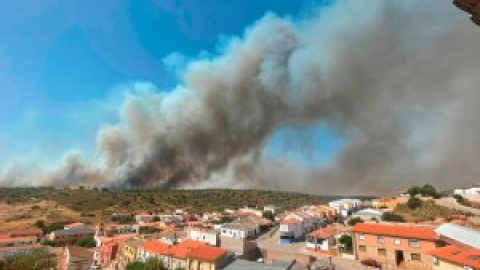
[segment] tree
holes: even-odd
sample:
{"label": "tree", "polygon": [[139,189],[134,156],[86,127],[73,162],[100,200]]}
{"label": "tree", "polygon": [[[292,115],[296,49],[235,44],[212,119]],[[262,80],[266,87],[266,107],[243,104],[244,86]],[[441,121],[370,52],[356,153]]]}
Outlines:
{"label": "tree", "polygon": [[339,241],[344,247],[346,252],[347,251],[351,251],[353,246],[353,241],[352,236],[344,234],[340,237]]}
{"label": "tree", "polygon": [[346,223],[350,226],[354,226],[359,223],[364,223],[364,222],[361,218],[357,217],[353,217],[355,218],[352,218]]}
{"label": "tree", "polygon": [[81,247],[90,248],[92,247],[96,247],[96,243],[95,239],[91,236],[89,236],[81,239],[77,242],[77,246]]}
{"label": "tree", "polygon": [[164,266],[163,261],[157,258],[151,258],[147,260],[145,264],[144,270],[166,270],[166,268]]}
{"label": "tree", "polygon": [[433,186],[429,184],[424,184],[426,185],[422,186],[420,192],[422,196],[438,197],[438,194],[434,186]]}
{"label": "tree", "polygon": [[269,211],[264,211],[262,215],[263,217],[272,221],[276,220],[275,219],[275,217],[272,211],[268,210]]}
{"label": "tree", "polygon": [[155,216],[152,220],[153,222],[157,222],[161,221],[160,217],[159,216]]}
{"label": "tree", "polygon": [[420,194],[421,190],[420,192],[421,188],[418,186],[413,186],[409,188],[408,191],[407,191],[410,196],[410,197],[414,197],[419,194]]}
{"label": "tree", "polygon": [[407,203],[407,207],[411,210],[414,210],[422,206],[422,201],[418,198],[414,197],[410,197]]}
{"label": "tree", "polygon": [[394,213],[388,212],[387,212],[382,215],[382,219],[383,221],[396,222],[405,222],[405,220],[403,216]]}

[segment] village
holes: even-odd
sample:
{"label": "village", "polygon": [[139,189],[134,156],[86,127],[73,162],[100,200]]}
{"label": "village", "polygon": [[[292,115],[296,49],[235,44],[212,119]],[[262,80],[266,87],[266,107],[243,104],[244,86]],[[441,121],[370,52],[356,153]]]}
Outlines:
{"label": "village", "polygon": [[[206,212],[202,214],[193,214],[180,208],[168,213],[114,213],[111,218],[112,222],[99,224],[72,223],[44,234],[44,224],[38,224],[34,227],[7,231],[0,234],[0,254],[4,263],[25,256],[30,256],[49,266],[37,269],[82,270],[160,269],[179,270],[226,270],[249,269],[282,270],[293,269],[389,269],[480,270],[480,211],[474,203],[480,198],[480,186],[463,189],[456,189],[450,194],[437,195],[429,184],[422,187],[414,187],[393,197],[364,200],[347,198],[331,201],[323,205],[306,205],[293,209],[281,209],[274,205],[226,209],[222,212]],[[435,218],[425,222],[409,223],[393,211],[399,207],[422,207],[422,203],[446,204],[462,213],[444,218]]]}

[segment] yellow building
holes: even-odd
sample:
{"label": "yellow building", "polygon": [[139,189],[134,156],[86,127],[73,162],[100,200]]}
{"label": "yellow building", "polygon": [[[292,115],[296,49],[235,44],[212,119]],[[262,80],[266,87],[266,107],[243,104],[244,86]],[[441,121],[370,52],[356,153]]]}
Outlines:
{"label": "yellow building", "polygon": [[398,204],[398,202],[396,198],[378,198],[380,199],[376,199],[372,200],[372,207],[377,208],[385,208],[394,209]]}
{"label": "yellow building", "polygon": [[122,256],[125,262],[126,263],[130,263],[136,260],[137,252],[139,246],[141,242],[139,239],[131,239],[127,241],[126,241],[122,249]]}

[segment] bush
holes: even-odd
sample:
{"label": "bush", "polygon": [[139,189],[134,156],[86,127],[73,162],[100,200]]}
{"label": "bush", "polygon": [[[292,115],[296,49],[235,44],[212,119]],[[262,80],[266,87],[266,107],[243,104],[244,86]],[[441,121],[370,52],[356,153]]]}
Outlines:
{"label": "bush", "polygon": [[410,197],[407,203],[407,207],[412,210],[414,210],[421,207],[422,205],[422,201],[418,198],[414,197]]}
{"label": "bush", "polygon": [[382,215],[382,219],[383,221],[396,222],[405,222],[405,218],[402,216],[398,214],[387,212]]}
{"label": "bush", "polygon": [[263,217],[272,221],[276,220],[275,219],[275,217],[272,211],[264,211],[262,215]]}
{"label": "bush", "polygon": [[85,237],[79,240],[78,239],[77,246],[82,247],[88,248],[95,247],[96,247],[96,242],[93,237],[89,236],[87,237]]}
{"label": "bush", "polygon": [[348,226],[354,226],[359,223],[363,223],[364,221],[360,218],[358,217],[354,217],[356,218],[352,218],[347,222]]}

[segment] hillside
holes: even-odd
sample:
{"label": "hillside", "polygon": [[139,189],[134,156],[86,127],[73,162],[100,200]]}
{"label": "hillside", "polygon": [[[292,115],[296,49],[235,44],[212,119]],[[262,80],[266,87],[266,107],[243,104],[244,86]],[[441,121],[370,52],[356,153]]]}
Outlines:
{"label": "hillside", "polygon": [[15,227],[24,227],[38,220],[44,220],[48,223],[60,222],[79,221],[90,223],[95,223],[109,220],[113,213],[163,212],[180,208],[187,209],[191,212],[198,213],[209,211],[221,211],[226,208],[233,209],[247,205],[261,205],[274,204],[284,209],[289,209],[308,204],[318,204],[323,203],[332,197],[326,197],[287,192],[251,190],[218,190],[214,189],[202,190],[120,190],[98,189],[65,189],[43,188],[0,188],[0,230]]}

